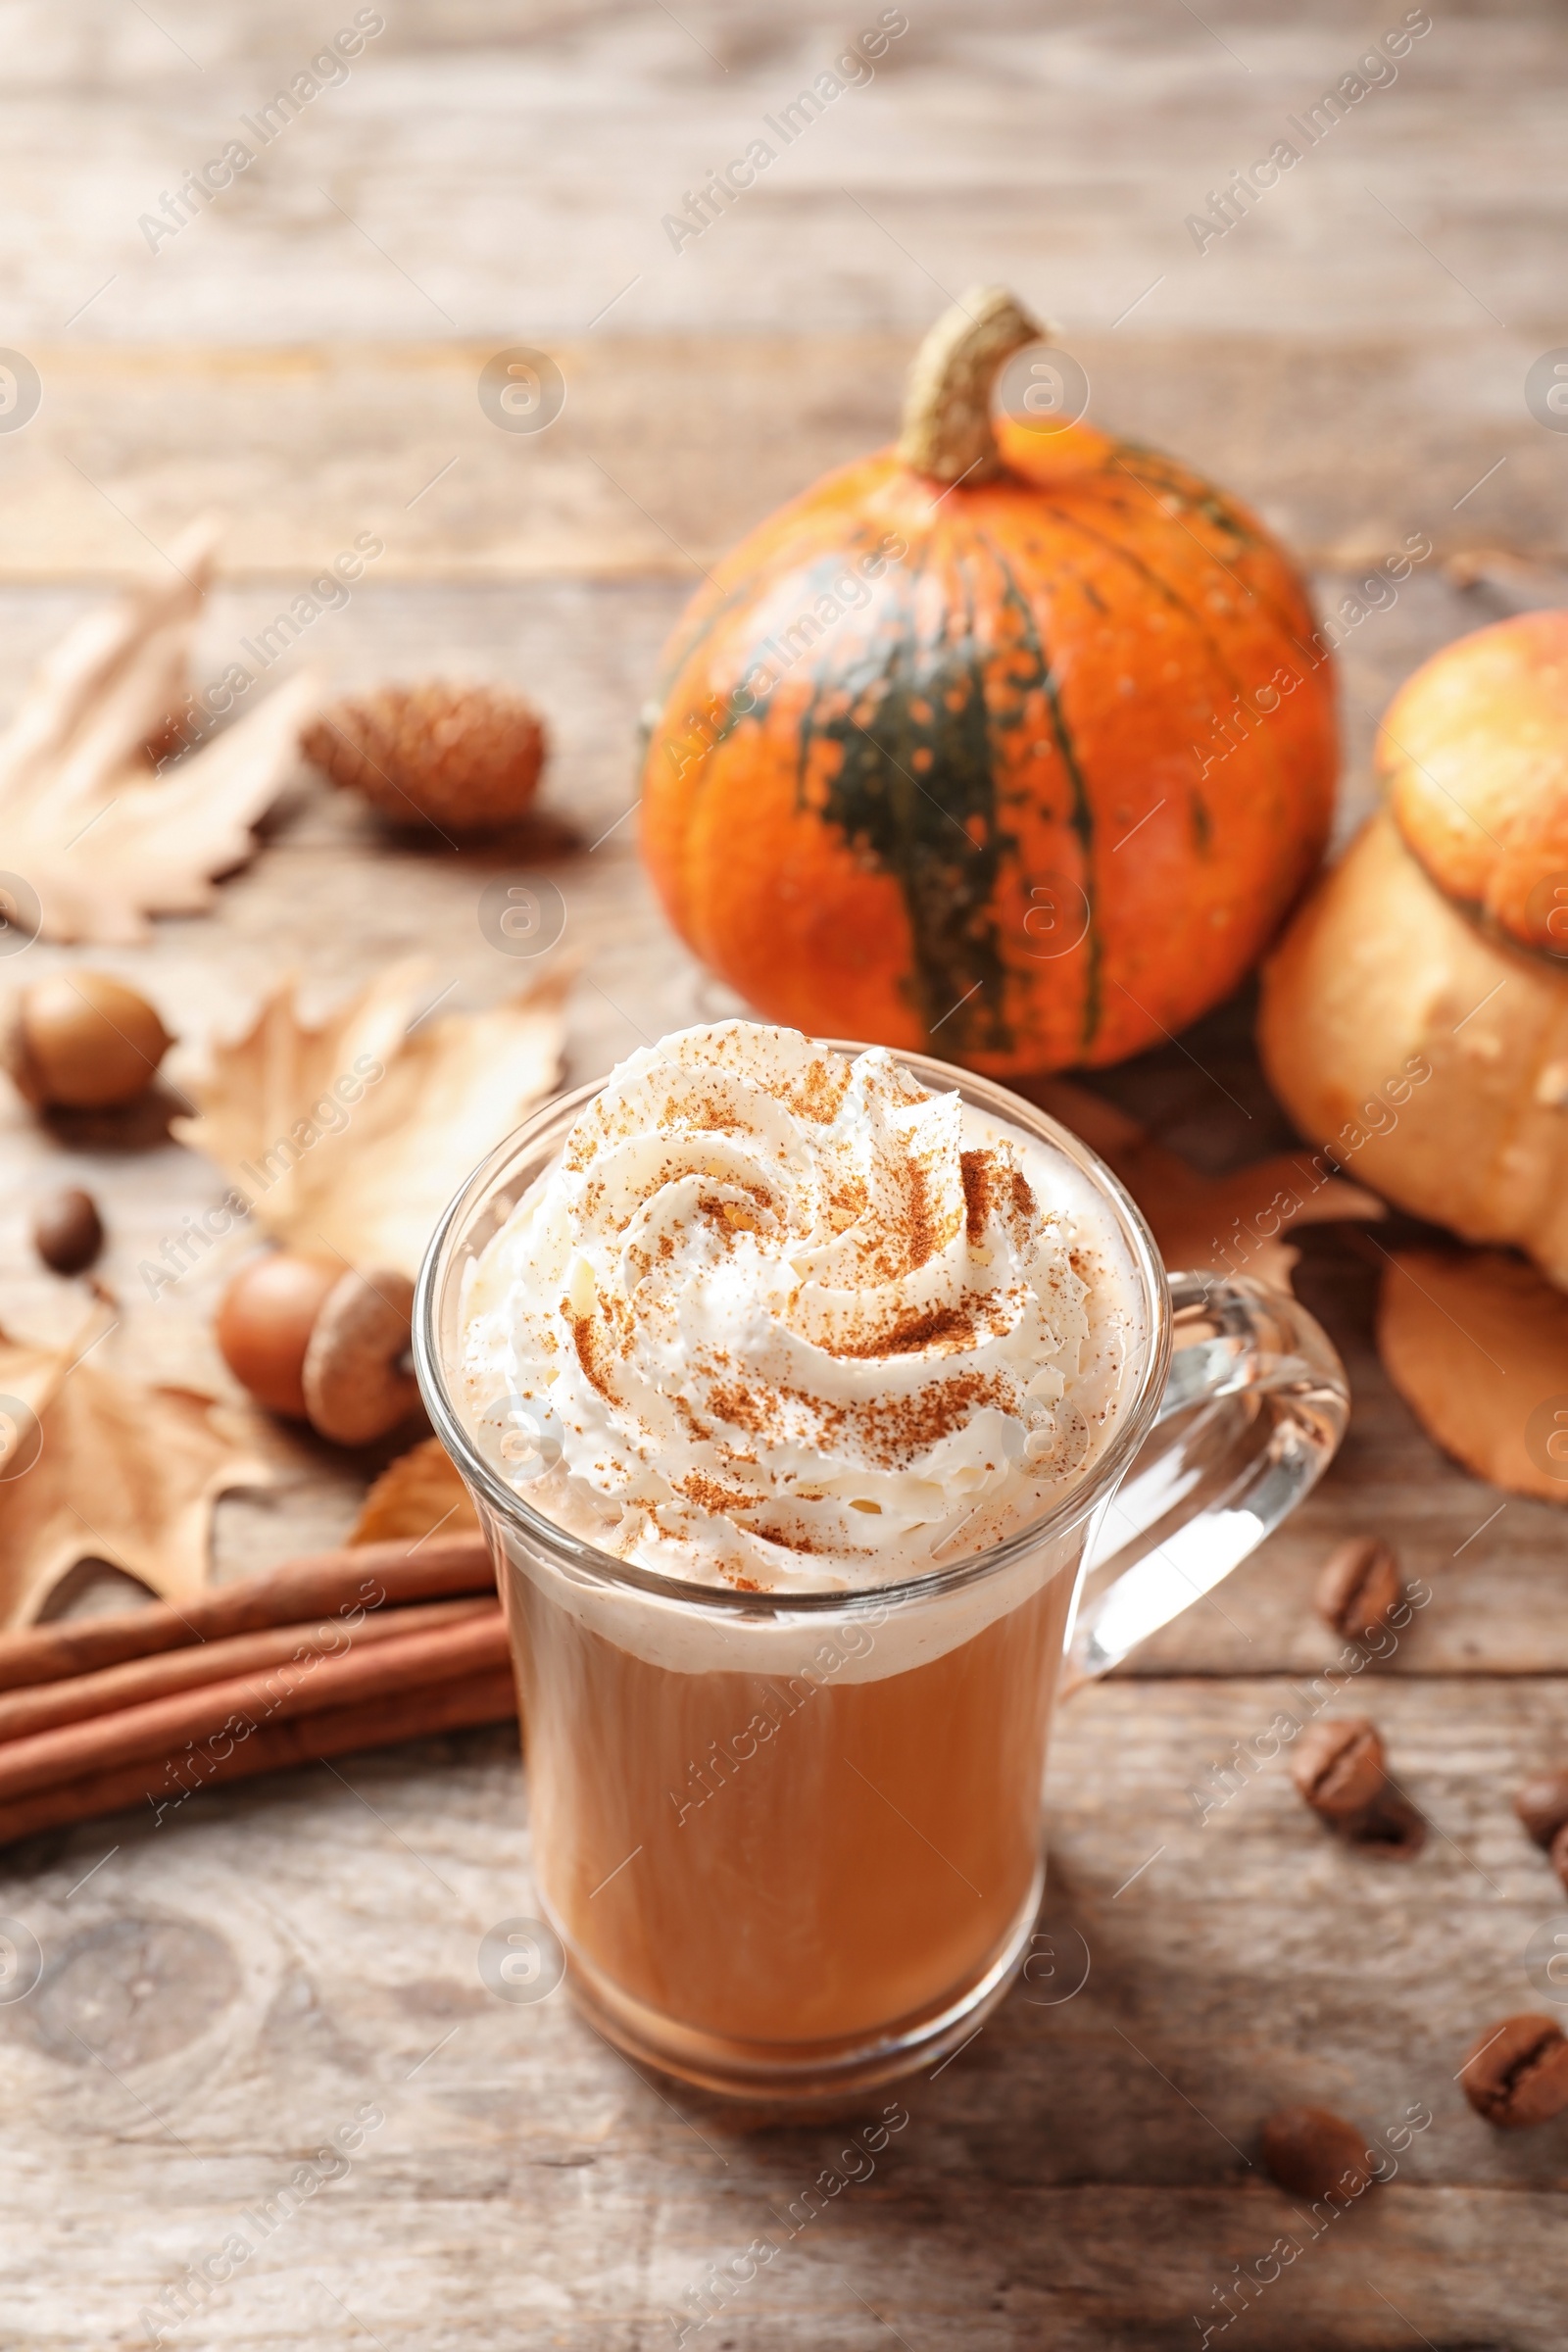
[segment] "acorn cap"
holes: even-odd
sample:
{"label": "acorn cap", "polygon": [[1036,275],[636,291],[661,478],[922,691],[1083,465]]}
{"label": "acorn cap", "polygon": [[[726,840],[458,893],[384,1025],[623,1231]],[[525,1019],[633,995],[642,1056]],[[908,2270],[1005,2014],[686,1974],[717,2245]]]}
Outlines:
{"label": "acorn cap", "polygon": [[319,1434],[340,1445],[358,1446],[373,1441],[406,1419],[418,1404],[418,1388],[408,1361],[415,1285],[395,1268],[346,1271],[323,1300],[310,1334],[302,1369],[302,1386],[308,1416]]}
{"label": "acorn cap", "polygon": [[534,799],[549,744],[542,718],[525,698],[499,686],[435,680],[412,686],[387,686],[327,708],[305,733],[304,755],[340,786],[357,790],[395,822],[424,824],[452,833],[490,833],[517,822]]}

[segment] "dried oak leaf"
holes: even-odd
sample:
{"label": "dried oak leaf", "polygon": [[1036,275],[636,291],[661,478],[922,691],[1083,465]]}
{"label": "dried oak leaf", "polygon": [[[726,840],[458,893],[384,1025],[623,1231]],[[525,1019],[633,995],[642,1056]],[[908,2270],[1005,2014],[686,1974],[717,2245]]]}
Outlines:
{"label": "dried oak leaf", "polygon": [[[253,828],[297,765],[300,730],[321,700],[317,682],[303,673],[248,709],[244,716],[160,776],[150,766],[145,747],[163,731],[188,689],[190,649],[212,575],[214,534],[202,524],[180,538],[171,556],[172,575],[89,613],[72,627],[46,659],[0,741],[0,868],[36,894],[38,930],[48,939],[119,944],[146,939],[148,914],[201,912],[214,902],[213,877],[235,867],[251,853]],[[26,926],[33,910],[23,902],[12,917]]]}
{"label": "dried oak leaf", "polygon": [[267,1233],[299,1250],[335,1251],[356,1266],[382,1265],[415,1277],[440,1214],[477,1163],[559,1083],[567,974],[561,971],[487,1011],[416,1018],[435,966],[425,958],[410,958],[391,967],[317,1027],[302,1021],[292,975],[272,990],[246,1035],[216,1050],[209,1072],[190,1086],[200,1116],[172,1123],[176,1138],[219,1162]]}
{"label": "dried oak leaf", "polygon": [[401,1538],[421,1538],[440,1530],[449,1535],[478,1531],[479,1521],[462,1480],[440,1441],[432,1436],[394,1460],[369,1488],[348,1543],[353,1545]]}
{"label": "dried oak leaf", "polygon": [[1307,1152],[1274,1154],[1224,1176],[1210,1176],[1149,1137],[1136,1121],[1098,1095],[1070,1081],[1051,1079],[1026,1088],[1032,1099],[1089,1144],[1120,1177],[1147,1218],[1169,1270],[1242,1272],[1286,1290],[1299,1253],[1286,1238],[1293,1228],[1312,1223],[1385,1217],[1384,1202],[1342,1178],[1324,1175]]}
{"label": "dried oak leaf", "polygon": [[1472,1473],[1513,1493],[1568,1503],[1568,1298],[1524,1260],[1494,1250],[1444,1251],[1411,1248],[1393,1254],[1381,1287],[1377,1323],[1378,1349],[1393,1384],[1432,1439]]}
{"label": "dried oak leaf", "polygon": [[0,1332],[0,1627],[31,1623],[63,1576],[84,1558],[108,1561],[166,1598],[178,1600],[206,1584],[211,1514],[218,1495],[234,1488],[272,1486],[277,1474],[246,1413],[187,1390],[142,1384],[103,1368],[85,1352],[95,1344],[85,1331],[66,1349],[29,1344]]}

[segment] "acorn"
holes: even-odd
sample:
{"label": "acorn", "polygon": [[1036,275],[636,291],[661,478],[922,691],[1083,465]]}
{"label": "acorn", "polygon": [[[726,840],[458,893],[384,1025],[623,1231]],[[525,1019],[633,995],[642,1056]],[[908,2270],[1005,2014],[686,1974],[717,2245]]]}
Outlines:
{"label": "acorn", "polygon": [[260,1404],[281,1416],[308,1421],[319,1435],[345,1446],[368,1444],[408,1418],[419,1400],[410,1362],[414,1284],[396,1269],[345,1270],[341,1260],[277,1250],[248,1262],[231,1278],[215,1322],[218,1345],[232,1374]]}
{"label": "acorn", "polygon": [[0,1033],[0,1060],[21,1094],[32,1106],[91,1109],[125,1104],[146,1091],[172,1042],[155,1008],[133,989],[110,974],[88,970],[62,970],[36,982],[13,999]]}
{"label": "acorn", "polygon": [[487,834],[514,824],[526,813],[535,797],[548,747],[544,722],[528,700],[500,686],[434,680],[409,687],[387,686],[330,707],[309,727],[301,743],[306,757],[340,786],[358,790],[388,818],[404,824],[421,823],[452,834]]}

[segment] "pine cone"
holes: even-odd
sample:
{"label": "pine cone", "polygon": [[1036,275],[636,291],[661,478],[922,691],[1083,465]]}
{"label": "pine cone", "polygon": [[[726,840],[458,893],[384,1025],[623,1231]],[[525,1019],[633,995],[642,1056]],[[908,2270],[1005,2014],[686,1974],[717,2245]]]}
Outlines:
{"label": "pine cone", "polygon": [[436,680],[410,687],[387,686],[328,708],[303,736],[304,755],[340,786],[355,788],[395,822],[428,824],[453,833],[485,833],[517,822],[534,799],[547,749],[546,731],[537,710],[521,696],[492,685],[462,685]]}

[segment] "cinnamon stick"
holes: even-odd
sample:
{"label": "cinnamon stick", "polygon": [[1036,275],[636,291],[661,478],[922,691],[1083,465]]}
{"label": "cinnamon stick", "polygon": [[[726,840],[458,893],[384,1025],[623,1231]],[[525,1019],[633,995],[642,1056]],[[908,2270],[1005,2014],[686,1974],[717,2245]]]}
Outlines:
{"label": "cinnamon stick", "polygon": [[328,1617],[218,1639],[37,1685],[0,1691],[0,1742],[283,1664],[301,1652],[333,1655],[362,1644],[495,1612],[493,1599],[476,1597],[381,1609],[353,1624],[339,1617]]}
{"label": "cinnamon stick", "polygon": [[467,1534],[346,1546],[289,1561],[264,1575],[219,1587],[178,1607],[162,1602],[145,1608],[0,1636],[0,1690],[45,1683],[139,1657],[262,1628],[300,1622],[322,1612],[494,1591],[494,1568],[483,1537]]}
{"label": "cinnamon stick", "polygon": [[[167,1756],[94,1772],[0,1805],[0,1846],[33,1832],[150,1804],[156,1826],[177,1817],[177,1808],[200,1788],[312,1761],[448,1731],[508,1720],[515,1714],[515,1690],[510,1668],[463,1676],[265,1725],[223,1758],[206,1755],[188,1787],[169,1777],[176,1761]],[[191,1758],[180,1758],[180,1768],[189,1771]]]}
{"label": "cinnamon stick", "polygon": [[203,1740],[231,1751],[278,1717],[314,1714],[334,1707],[383,1701],[394,1693],[500,1669],[509,1657],[502,1611],[493,1605],[479,1617],[376,1642],[336,1656],[314,1655],[302,1663],[286,1663],[267,1673],[238,1676],[0,1743],[0,1802],[116,1767],[184,1750]]}

